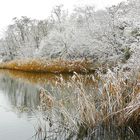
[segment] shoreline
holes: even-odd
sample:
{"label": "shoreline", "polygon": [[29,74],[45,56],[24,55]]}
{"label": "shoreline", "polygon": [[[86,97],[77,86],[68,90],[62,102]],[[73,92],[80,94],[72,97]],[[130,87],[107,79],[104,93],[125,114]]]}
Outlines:
{"label": "shoreline", "polygon": [[56,59],[52,60],[38,59],[25,59],[23,60],[14,60],[7,62],[1,62],[0,65],[0,69],[16,70],[21,71],[30,72],[34,72],[51,73],[74,73],[72,72],[81,73],[86,73],[95,72],[95,71],[97,68],[97,66],[92,64],[94,63],[90,60],[70,60]]}

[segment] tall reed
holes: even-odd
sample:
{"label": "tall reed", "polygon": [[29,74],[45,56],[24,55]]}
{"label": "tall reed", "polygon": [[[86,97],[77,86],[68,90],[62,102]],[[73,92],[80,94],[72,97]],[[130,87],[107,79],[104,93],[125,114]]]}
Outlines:
{"label": "tall reed", "polygon": [[[40,99],[43,100],[43,106],[45,106],[45,110],[52,110],[55,115],[55,119],[57,119],[57,123],[62,122],[64,127],[78,134],[79,130],[85,130],[84,133],[89,130],[92,130],[92,132],[99,126],[103,126],[103,125],[107,127],[114,126],[118,128],[121,127],[128,127],[136,125],[139,125],[140,119],[140,97],[139,93],[140,89],[138,78],[139,77],[131,75],[126,77],[126,74],[122,72],[113,72],[109,70],[106,75],[100,73],[96,76],[90,75],[84,77],[75,73],[72,77],[70,81],[64,81],[63,78],[59,78],[59,82],[56,82],[57,96],[53,95],[46,90],[48,89],[42,89]],[[84,84],[87,80],[86,85]]]}

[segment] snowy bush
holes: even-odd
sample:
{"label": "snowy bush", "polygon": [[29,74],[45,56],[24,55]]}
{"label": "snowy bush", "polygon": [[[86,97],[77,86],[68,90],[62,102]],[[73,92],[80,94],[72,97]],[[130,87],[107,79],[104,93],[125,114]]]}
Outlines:
{"label": "snowy bush", "polygon": [[139,65],[140,64],[138,60],[140,52],[139,46],[140,36],[140,0],[129,0],[126,2],[122,2],[117,5],[106,8],[106,10],[101,10],[95,11],[94,6],[76,7],[70,15],[67,10],[66,11],[62,5],[55,7],[52,11],[51,15],[48,19],[39,21],[35,20],[25,17],[21,17],[21,19],[14,18],[14,24],[10,25],[5,33],[5,37],[0,41],[5,50],[4,54],[12,59],[23,57],[43,57],[51,59],[57,58],[70,59],[76,59],[89,58],[101,62],[108,62],[112,61],[125,63],[125,65],[135,64]]}

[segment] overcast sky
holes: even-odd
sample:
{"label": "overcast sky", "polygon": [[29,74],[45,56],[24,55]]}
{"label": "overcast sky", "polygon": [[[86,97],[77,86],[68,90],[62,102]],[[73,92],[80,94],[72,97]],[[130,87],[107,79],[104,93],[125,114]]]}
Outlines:
{"label": "overcast sky", "polygon": [[55,5],[62,4],[64,5],[64,7],[70,10],[72,10],[74,6],[79,5],[77,6],[90,5],[96,5],[94,6],[98,9],[102,9],[102,8],[116,4],[122,1],[123,0],[0,0],[0,35],[5,28],[8,24],[10,24],[13,17],[18,17],[25,16],[38,19],[45,19],[50,13],[52,9]]}

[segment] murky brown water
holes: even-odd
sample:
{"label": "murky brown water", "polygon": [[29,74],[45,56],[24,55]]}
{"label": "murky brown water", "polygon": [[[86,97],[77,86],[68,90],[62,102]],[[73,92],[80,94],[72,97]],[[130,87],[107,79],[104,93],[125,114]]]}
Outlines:
{"label": "murky brown water", "polygon": [[[0,70],[0,140],[36,140],[42,138],[37,136],[39,135],[35,135],[40,125],[44,127],[41,121],[42,116],[42,112],[38,109],[40,104],[40,97],[39,99],[40,88],[43,87],[51,93],[56,95],[54,96],[59,99],[64,97],[64,92],[68,92],[65,87],[61,89],[64,91],[58,91],[56,85],[56,81],[59,82],[58,77],[62,76],[62,75],[47,74],[35,73],[30,73],[15,71],[4,70]],[[104,140],[102,139],[109,140],[114,139],[118,140],[122,139],[140,139],[136,134],[136,136],[129,130],[124,130],[119,131],[114,128],[110,128],[110,130],[107,130],[102,127],[98,130],[94,132],[92,136],[86,136],[86,132],[79,126],[79,132],[75,133],[70,132],[63,127],[63,118],[60,126],[54,121],[57,121],[57,114],[57,110],[46,111],[45,110],[43,118],[45,118],[45,128],[47,132],[46,135],[46,139],[52,139],[50,140],[56,139],[60,140],[67,139],[93,139]],[[63,79],[65,81],[69,81],[70,75],[63,75]],[[72,110],[71,104],[67,106]],[[90,84],[87,85],[90,87]],[[54,129],[57,128],[57,130]]]}

